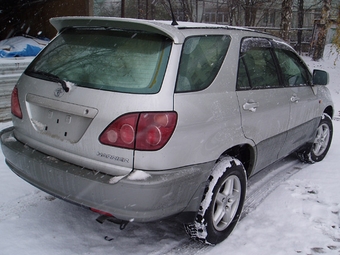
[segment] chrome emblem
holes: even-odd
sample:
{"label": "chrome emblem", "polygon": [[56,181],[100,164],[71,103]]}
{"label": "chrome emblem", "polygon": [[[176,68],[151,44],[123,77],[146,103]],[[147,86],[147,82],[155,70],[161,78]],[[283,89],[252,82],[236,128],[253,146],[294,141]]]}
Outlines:
{"label": "chrome emblem", "polygon": [[63,88],[57,88],[54,92],[54,96],[59,98],[63,96],[64,95],[64,91]]}

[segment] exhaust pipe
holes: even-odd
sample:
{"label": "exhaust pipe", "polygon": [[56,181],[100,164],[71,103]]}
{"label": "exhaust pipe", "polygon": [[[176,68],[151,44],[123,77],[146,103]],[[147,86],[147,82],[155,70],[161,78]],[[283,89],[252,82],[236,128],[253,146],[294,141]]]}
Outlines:
{"label": "exhaust pipe", "polygon": [[129,222],[130,221],[126,221],[118,219],[112,216],[105,215],[101,215],[95,220],[98,222],[102,224],[106,221],[106,220],[115,224],[121,225],[119,226],[120,230],[124,230],[127,225]]}

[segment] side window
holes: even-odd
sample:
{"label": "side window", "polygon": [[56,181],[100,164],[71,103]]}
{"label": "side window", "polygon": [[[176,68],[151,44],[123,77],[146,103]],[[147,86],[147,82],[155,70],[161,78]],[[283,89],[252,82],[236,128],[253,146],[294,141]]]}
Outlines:
{"label": "side window", "polygon": [[282,49],[275,49],[275,51],[282,73],[284,84],[286,86],[300,86],[309,85],[310,83],[311,77],[310,73],[305,65],[304,65],[296,54],[290,51]]}
{"label": "side window", "polygon": [[257,38],[248,38],[243,41],[243,45],[241,47],[241,51],[239,61],[239,68],[237,82],[237,90],[254,89],[259,89],[280,87],[280,83],[278,73],[272,53],[271,46],[267,39]]}
{"label": "side window", "polygon": [[230,43],[230,37],[223,35],[215,35],[211,36],[207,36],[191,37],[186,40],[183,46],[182,54],[180,62],[175,92],[181,92],[196,91],[204,89],[209,86],[217,74],[221,66],[224,59]]}

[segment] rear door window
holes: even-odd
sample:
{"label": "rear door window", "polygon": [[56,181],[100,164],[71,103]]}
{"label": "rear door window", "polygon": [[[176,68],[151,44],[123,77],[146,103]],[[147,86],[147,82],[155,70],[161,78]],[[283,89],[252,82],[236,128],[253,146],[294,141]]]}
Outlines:
{"label": "rear door window", "polygon": [[266,39],[258,38],[248,38],[243,40],[241,50],[239,62],[239,68],[237,82],[237,90],[254,89],[261,89],[270,88],[281,87],[277,67],[273,55],[270,42]]}
{"label": "rear door window", "polygon": [[35,60],[29,67],[26,74],[40,78],[39,73],[48,73],[57,76],[63,80],[71,82],[78,86],[113,91],[135,93],[157,93],[161,86],[166,68],[172,43],[170,39],[162,35],[129,31],[123,31],[100,29],[68,29],[59,35]]}

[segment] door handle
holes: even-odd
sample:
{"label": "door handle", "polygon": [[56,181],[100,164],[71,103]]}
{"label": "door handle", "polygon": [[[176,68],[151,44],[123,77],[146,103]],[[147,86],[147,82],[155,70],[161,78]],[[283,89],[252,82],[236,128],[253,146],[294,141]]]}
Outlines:
{"label": "door handle", "polygon": [[249,101],[244,104],[243,105],[243,109],[246,110],[253,112],[255,112],[258,107],[259,107],[259,103],[257,102],[251,101]]}
{"label": "door handle", "polygon": [[290,97],[290,101],[294,103],[298,103],[300,99],[296,94],[293,94],[291,98]]}

